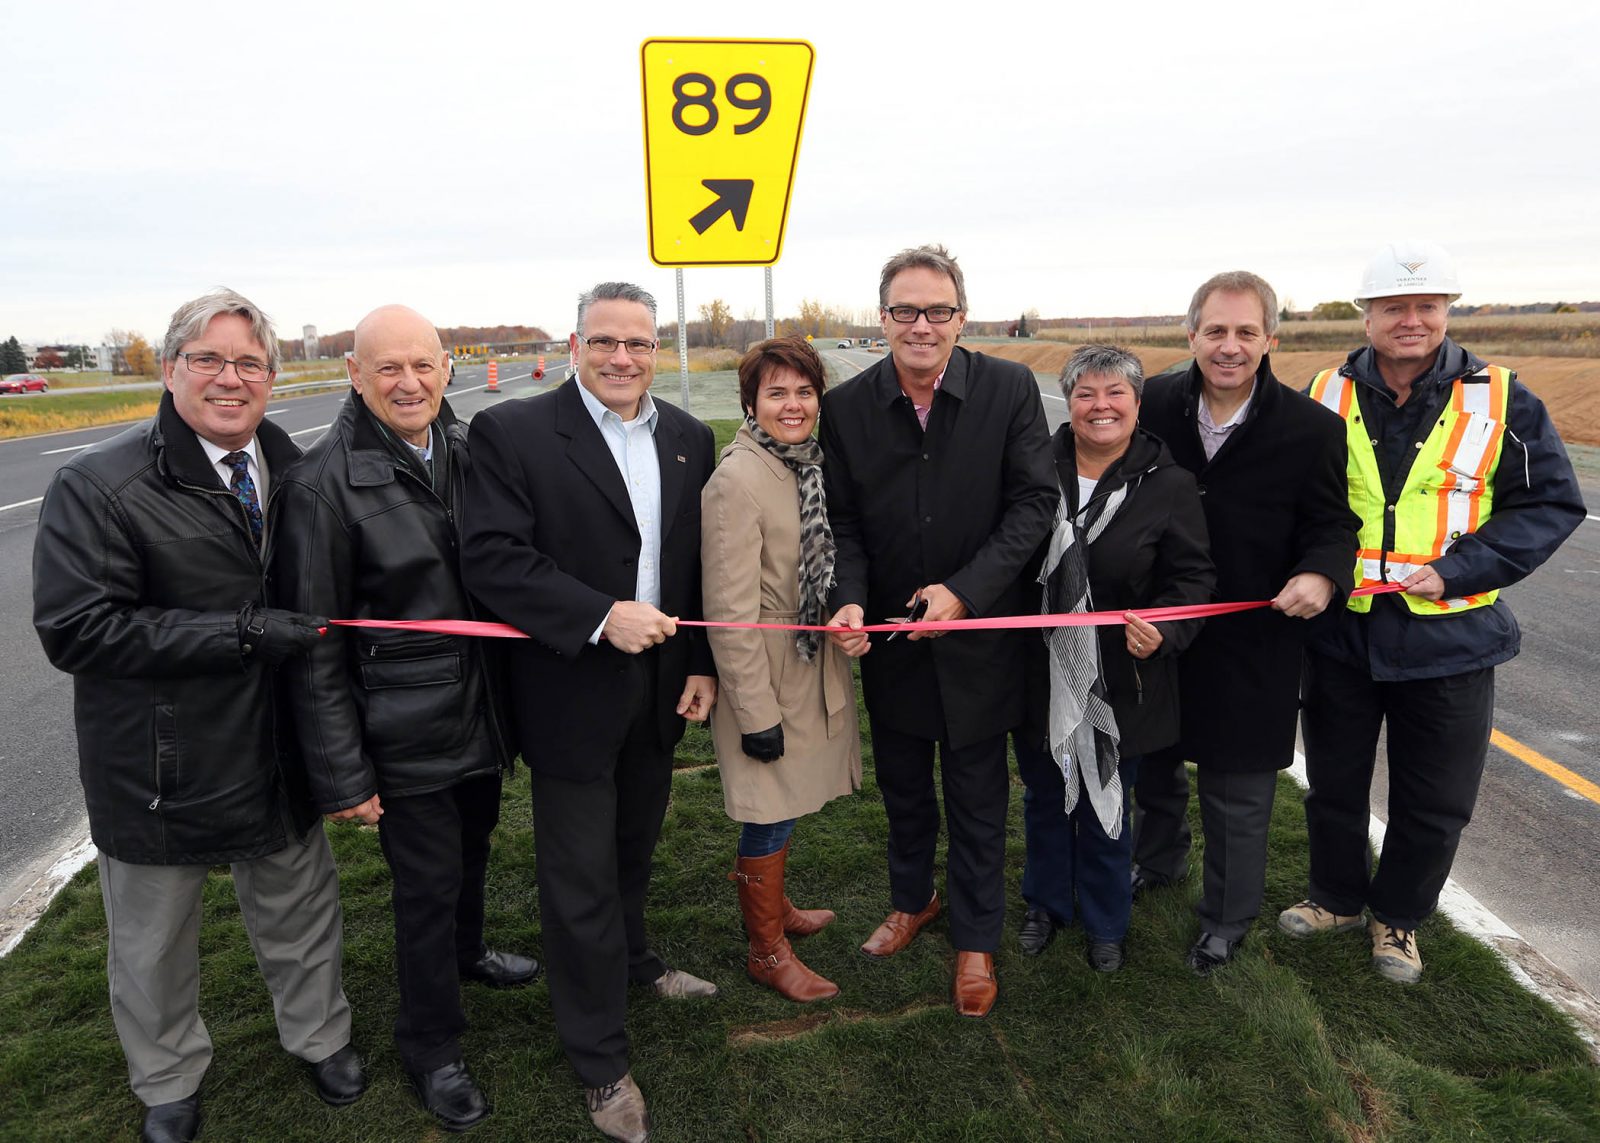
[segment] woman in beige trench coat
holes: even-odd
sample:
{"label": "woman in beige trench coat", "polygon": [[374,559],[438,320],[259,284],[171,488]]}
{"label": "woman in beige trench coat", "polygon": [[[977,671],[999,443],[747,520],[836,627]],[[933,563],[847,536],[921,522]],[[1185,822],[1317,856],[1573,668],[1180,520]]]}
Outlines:
{"label": "woman in beige trench coat", "polygon": [[[719,675],[719,694],[711,718],[727,813],[743,824],[734,874],[749,940],[748,972],[751,978],[796,1001],[834,997],[839,988],[799,962],[786,938],[814,933],[835,918],[830,910],[797,910],[784,894],[784,874],[789,841],[796,819],[860,787],[860,736],[848,658],[817,632],[710,629],[709,636]],[[790,337],[761,342],[739,364],[740,398],[748,416],[702,492],[703,613],[708,620],[822,625],[833,568],[833,543],[823,501],[820,448],[813,436],[825,377],[821,359],[805,339]]]}

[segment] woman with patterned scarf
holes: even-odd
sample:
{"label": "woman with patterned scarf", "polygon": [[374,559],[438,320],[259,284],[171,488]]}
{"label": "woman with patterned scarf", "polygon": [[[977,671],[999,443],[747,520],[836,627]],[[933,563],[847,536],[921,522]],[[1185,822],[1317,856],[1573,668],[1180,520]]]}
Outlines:
{"label": "woman with patterned scarf", "polygon": [[[856,705],[848,658],[817,632],[710,629],[709,636],[719,675],[719,694],[711,719],[727,814],[742,825],[734,873],[749,941],[748,974],[793,1001],[813,1001],[837,996],[838,986],[808,969],[794,954],[787,937],[815,933],[835,918],[832,910],[798,910],[785,895],[785,869],[791,831],[799,817],[860,786],[861,764]],[[813,436],[826,379],[821,358],[803,338],[789,337],[759,342],[739,362],[739,391],[746,418],[702,493],[703,612],[707,620],[822,625],[833,577],[834,543],[825,513],[820,446]]]}
{"label": "woman with patterned scarf", "polygon": [[1131,906],[1132,843],[1127,802],[1140,756],[1178,740],[1177,656],[1197,636],[1202,620],[1151,624],[1132,610],[1209,602],[1215,581],[1203,511],[1193,475],[1177,465],[1161,440],[1136,426],[1144,378],[1139,358],[1116,346],[1086,345],[1074,353],[1060,375],[1070,421],[1057,429],[1051,445],[1063,498],[1040,573],[1043,612],[1125,611],[1124,626],[1049,628],[1029,669],[1029,723],[1014,739],[1023,785],[1026,862],[1021,889],[1027,908],[1019,938],[1022,953],[1037,956],[1076,917],[1084,925],[1088,963],[1099,972],[1121,968]]}

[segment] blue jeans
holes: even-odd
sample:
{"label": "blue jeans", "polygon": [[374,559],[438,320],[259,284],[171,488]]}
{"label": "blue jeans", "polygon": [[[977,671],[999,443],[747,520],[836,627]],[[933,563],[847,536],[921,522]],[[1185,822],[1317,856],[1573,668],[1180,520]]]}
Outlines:
{"label": "blue jeans", "polygon": [[1070,925],[1077,915],[1091,940],[1120,941],[1126,937],[1131,911],[1132,832],[1129,825],[1129,805],[1140,758],[1124,756],[1119,765],[1124,800],[1121,836],[1114,840],[1107,836],[1084,792],[1071,815],[1063,812],[1065,789],[1062,773],[1047,751],[1014,740],[1019,772],[1025,785],[1024,808],[1026,861],[1022,881],[1022,895],[1030,908],[1043,909],[1062,925]]}
{"label": "blue jeans", "polygon": [[770,824],[743,823],[737,850],[738,856],[751,858],[768,856],[782,849],[791,835],[797,819],[790,819]]}

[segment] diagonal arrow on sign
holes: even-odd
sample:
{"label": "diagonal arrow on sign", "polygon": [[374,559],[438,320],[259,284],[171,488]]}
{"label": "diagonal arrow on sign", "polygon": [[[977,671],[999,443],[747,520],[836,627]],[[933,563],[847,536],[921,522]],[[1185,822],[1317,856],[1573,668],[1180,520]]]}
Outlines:
{"label": "diagonal arrow on sign", "polygon": [[704,234],[722,215],[732,213],[735,230],[743,231],[754,188],[754,179],[707,179],[702,181],[702,185],[713,192],[718,197],[688,221],[698,234]]}

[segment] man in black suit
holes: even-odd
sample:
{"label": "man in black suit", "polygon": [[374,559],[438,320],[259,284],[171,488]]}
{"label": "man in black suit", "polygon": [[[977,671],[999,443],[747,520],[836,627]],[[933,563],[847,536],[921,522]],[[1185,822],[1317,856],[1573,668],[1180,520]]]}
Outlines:
{"label": "man in black suit", "polygon": [[645,941],[644,904],[652,857],[670,792],[673,752],[686,719],[705,720],[717,690],[709,647],[699,632],[677,633],[676,618],[700,615],[700,493],[714,466],[713,434],[704,423],[649,396],[657,348],[654,297],[634,285],[611,282],[582,294],[569,346],[577,381],[528,399],[507,402],[476,415],[468,442],[474,461],[464,508],[463,561],[467,586],[489,610],[531,637],[511,646],[510,675],[523,694],[512,706],[519,749],[530,770],[542,923],[553,1013],[567,1057],[586,1089],[591,1120],[611,1138],[643,1140],[650,1129],[643,1098],[630,1073],[625,1020],[627,984],[651,985],[661,997],[715,996],[716,986],[665,965]]}
{"label": "man in black suit", "polygon": [[[852,629],[925,605],[928,621],[1038,613],[1039,588],[1024,582],[1023,571],[1048,532],[1059,499],[1040,392],[1028,368],[956,347],[967,309],[962,272],[944,247],[926,246],[900,252],[885,265],[880,278],[880,313],[891,354],[823,397],[821,429],[828,511],[837,546],[833,639],[849,655],[868,650],[867,634]],[[869,956],[888,957],[900,951],[940,910],[934,886],[934,853],[940,823],[933,778],[933,753],[938,746],[949,839],[950,940],[958,951],[953,1000],[960,1015],[986,1016],[997,996],[993,962],[1003,923],[1005,825],[1009,794],[1005,735],[1023,721],[1022,632],[923,633],[882,643],[861,663],[864,695],[871,723],[877,778],[891,827],[888,850],[892,912],[861,949]]]}

